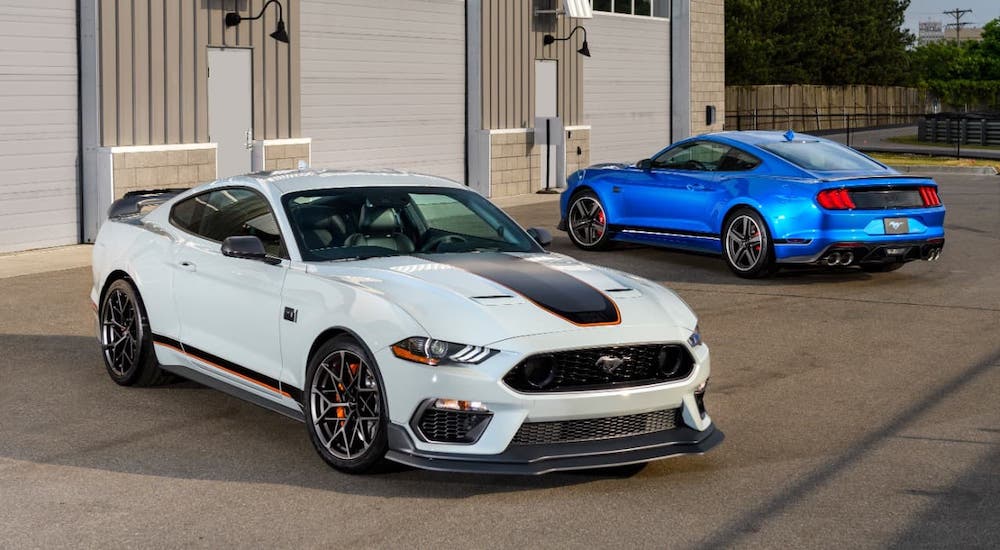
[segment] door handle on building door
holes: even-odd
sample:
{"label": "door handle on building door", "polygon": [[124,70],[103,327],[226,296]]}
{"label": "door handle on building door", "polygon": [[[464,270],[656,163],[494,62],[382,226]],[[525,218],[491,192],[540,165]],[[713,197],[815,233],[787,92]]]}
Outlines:
{"label": "door handle on building door", "polygon": [[245,146],[248,150],[253,148],[253,138],[252,129],[247,129],[245,133]]}

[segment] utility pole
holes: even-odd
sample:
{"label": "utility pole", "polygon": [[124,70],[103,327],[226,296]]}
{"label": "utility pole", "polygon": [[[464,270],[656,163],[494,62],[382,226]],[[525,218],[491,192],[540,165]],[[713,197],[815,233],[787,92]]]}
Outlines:
{"label": "utility pole", "polygon": [[955,23],[945,25],[948,26],[954,26],[956,30],[956,44],[960,44],[960,29],[964,26],[971,24],[969,23],[962,23],[960,19],[967,14],[972,13],[972,9],[956,9],[958,8],[949,11],[941,12],[945,15],[949,15],[955,19]]}

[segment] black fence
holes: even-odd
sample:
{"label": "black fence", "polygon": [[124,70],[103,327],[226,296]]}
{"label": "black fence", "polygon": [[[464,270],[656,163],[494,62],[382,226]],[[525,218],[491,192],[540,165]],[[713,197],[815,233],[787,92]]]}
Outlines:
{"label": "black fence", "polygon": [[922,116],[918,123],[918,141],[966,145],[995,146],[1000,146],[1000,114],[994,113],[942,113]]}
{"label": "black fence", "polygon": [[845,134],[845,141],[850,147],[853,133],[857,131],[897,126],[918,125],[925,115],[921,113],[904,113],[889,111],[844,112],[840,113],[821,113],[780,109],[771,111],[727,112],[725,128],[729,130],[773,130],[782,131],[791,129],[796,132],[822,135],[827,134]]}

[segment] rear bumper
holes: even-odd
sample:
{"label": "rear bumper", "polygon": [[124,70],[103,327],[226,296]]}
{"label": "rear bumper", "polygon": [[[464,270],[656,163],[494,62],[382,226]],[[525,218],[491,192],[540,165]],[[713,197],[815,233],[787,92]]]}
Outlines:
{"label": "rear bumper", "polygon": [[494,455],[476,455],[423,451],[416,449],[407,431],[401,426],[390,424],[388,434],[390,451],[386,455],[387,459],[410,466],[428,470],[476,473],[536,475],[559,471],[600,468],[642,463],[687,454],[702,454],[716,446],[724,439],[723,433],[712,425],[703,432],[687,427],[630,437],[597,441],[535,445],[512,445],[502,453]]}
{"label": "rear bumper", "polygon": [[823,263],[824,259],[836,252],[841,253],[851,252],[853,259],[851,265],[914,261],[930,259],[932,251],[943,249],[945,242],[942,231],[941,235],[916,240],[911,236],[895,239],[879,239],[831,242],[826,240],[805,245],[775,245],[779,263],[810,264]]}

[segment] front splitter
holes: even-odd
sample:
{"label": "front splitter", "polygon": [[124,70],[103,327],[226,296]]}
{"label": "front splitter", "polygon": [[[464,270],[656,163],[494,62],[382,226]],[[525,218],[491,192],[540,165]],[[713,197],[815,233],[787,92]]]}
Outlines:
{"label": "front splitter", "polygon": [[635,436],[593,441],[535,445],[512,445],[502,453],[494,455],[478,455],[431,452],[418,450],[403,427],[394,424],[389,426],[388,436],[390,449],[386,455],[387,459],[409,466],[433,471],[526,475],[538,475],[552,472],[612,467],[648,462],[688,454],[702,454],[716,446],[724,439],[723,433],[712,425],[707,431],[698,431],[686,427]]}

